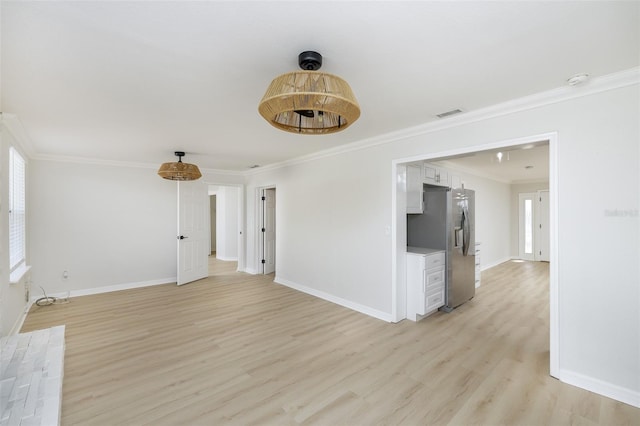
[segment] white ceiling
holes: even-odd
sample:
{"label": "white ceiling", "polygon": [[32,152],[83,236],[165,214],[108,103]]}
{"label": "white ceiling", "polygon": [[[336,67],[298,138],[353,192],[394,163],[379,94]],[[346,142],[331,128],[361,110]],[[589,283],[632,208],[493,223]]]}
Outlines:
{"label": "white ceiling", "polygon": [[[36,154],[156,164],[173,159],[173,150],[187,151],[186,160],[208,169],[245,170],[252,164],[270,164],[436,120],[436,114],[458,108],[469,111],[558,87],[575,73],[586,72],[595,77],[635,67],[640,63],[640,2],[506,2],[453,2],[239,1],[39,2],[1,1],[1,109],[19,118]],[[342,133],[321,136],[288,134],[272,127],[257,113],[257,105],[273,77],[297,69],[297,54],[305,50],[316,50],[324,56],[323,70],[340,76],[350,82],[363,111],[360,119]]]}
{"label": "white ceiling", "polygon": [[435,161],[430,161],[443,166],[504,182],[512,184],[549,181],[549,148],[548,141],[542,141],[535,144],[482,151],[453,158],[439,159]]}

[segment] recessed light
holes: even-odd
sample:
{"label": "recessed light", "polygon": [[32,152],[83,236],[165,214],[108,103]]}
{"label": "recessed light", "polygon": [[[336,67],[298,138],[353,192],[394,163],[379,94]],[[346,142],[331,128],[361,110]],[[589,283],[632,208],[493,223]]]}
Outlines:
{"label": "recessed light", "polygon": [[579,85],[587,81],[589,77],[589,73],[581,73],[573,76],[568,79],[567,78],[567,82],[570,86],[574,86]]}

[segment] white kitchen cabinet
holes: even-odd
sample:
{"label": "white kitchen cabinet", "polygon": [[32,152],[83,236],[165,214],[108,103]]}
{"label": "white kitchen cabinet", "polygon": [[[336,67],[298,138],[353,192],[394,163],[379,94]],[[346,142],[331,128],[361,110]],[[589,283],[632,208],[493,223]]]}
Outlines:
{"label": "white kitchen cabinet", "polygon": [[449,174],[447,170],[443,168],[429,163],[425,163],[423,167],[423,178],[424,182],[433,185],[446,186],[450,186],[449,178]]}
{"label": "white kitchen cabinet", "polygon": [[461,179],[459,175],[453,174],[450,173],[450,187],[453,188],[460,188],[462,187],[462,183]]}
{"label": "white kitchen cabinet", "polygon": [[419,165],[407,165],[407,214],[422,214],[424,210],[423,195],[424,194],[423,190],[422,167]]}
{"label": "white kitchen cabinet", "polygon": [[409,247],[407,254],[407,318],[413,321],[417,321],[434,312],[445,303],[446,263],[445,251],[425,248]]}

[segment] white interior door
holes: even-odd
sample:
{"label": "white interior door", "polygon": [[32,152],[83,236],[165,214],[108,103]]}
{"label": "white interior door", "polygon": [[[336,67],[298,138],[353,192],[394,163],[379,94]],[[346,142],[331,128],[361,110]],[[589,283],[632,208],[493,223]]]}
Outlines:
{"label": "white interior door", "polygon": [[208,276],[209,228],[210,224],[208,188],[203,182],[195,181],[191,182],[178,182],[178,226],[177,247],[178,257],[177,284],[182,285]]}
{"label": "white interior door", "polygon": [[275,211],[276,207],[276,192],[274,187],[263,191],[263,225],[262,229],[263,241],[263,274],[269,274],[275,272],[275,266],[276,258],[275,249],[276,239],[275,235],[276,229]]}
{"label": "white interior door", "polygon": [[535,243],[536,243],[535,256],[536,260],[543,261],[550,261],[550,219],[549,196],[549,190],[542,190],[538,192],[538,202],[536,226],[537,237]]}
{"label": "white interior door", "polygon": [[534,230],[535,218],[535,207],[536,193],[519,193],[519,258],[526,260],[535,260],[534,249],[535,251],[535,234]]}

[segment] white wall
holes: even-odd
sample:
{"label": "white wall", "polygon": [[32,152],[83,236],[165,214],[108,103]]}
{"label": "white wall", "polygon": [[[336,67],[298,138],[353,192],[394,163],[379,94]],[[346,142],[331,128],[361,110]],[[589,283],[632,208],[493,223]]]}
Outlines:
{"label": "white wall", "polygon": [[526,193],[535,192],[539,190],[549,190],[549,182],[536,182],[538,183],[514,184],[511,187],[510,213],[511,221],[511,231],[510,252],[510,256],[515,258],[519,257],[519,193]]}
{"label": "white wall", "polygon": [[[129,287],[174,282],[176,275],[177,195],[176,182],[160,179],[155,169],[67,162],[34,160],[31,164],[30,182],[30,241],[32,249],[32,262],[33,296],[37,296],[41,285],[49,293],[63,293],[70,291],[75,294],[105,290],[115,287]],[[233,182],[242,178],[204,174],[203,179]],[[64,270],[68,271],[68,279],[63,278]]]}
{"label": "white wall", "polygon": [[216,226],[217,230],[216,239],[216,258],[223,260],[232,261],[238,260],[238,237],[239,229],[238,216],[239,188],[230,186],[220,186],[217,191],[216,198]]}
{"label": "white wall", "polygon": [[[640,271],[637,266],[640,255],[638,207],[640,188],[638,115],[640,98],[637,81],[632,85],[547,104],[456,126],[415,132],[393,142],[323,157],[277,169],[259,171],[248,177],[247,212],[255,212],[255,188],[274,184],[278,186],[277,237],[278,277],[284,282],[368,309],[382,317],[391,313],[391,255],[393,242],[387,233],[391,225],[391,162],[395,159],[415,158],[558,131],[558,245],[560,361],[561,379],[576,383],[584,379],[583,385],[598,391],[640,399]],[[247,242],[255,241],[256,219],[247,216]],[[248,268],[255,267],[256,253],[248,247]],[[613,216],[606,212],[617,210],[631,212],[628,216]],[[592,197],[585,197],[580,188],[587,188]]]}
{"label": "white wall", "polygon": [[[362,151],[348,153],[249,176],[247,184],[247,212],[255,212],[255,217],[247,216],[247,240],[256,244],[259,227],[255,188],[262,186],[277,186],[278,202],[276,212],[276,280],[318,294],[352,303],[378,316],[384,316],[391,312],[391,304],[389,283],[391,271],[389,259],[391,240],[386,228],[390,225],[390,190],[391,164],[381,150],[372,149],[363,160]],[[258,253],[249,243],[247,253],[247,267],[251,270],[259,270]]]}
{"label": "white wall", "polygon": [[[176,274],[176,230],[177,212],[176,183],[162,179],[151,169],[66,163],[53,161],[33,161],[31,173],[31,230],[34,294],[40,291],[38,286],[44,287],[48,293],[56,293],[125,284],[174,281]],[[66,269],[69,278],[62,278]]]}

